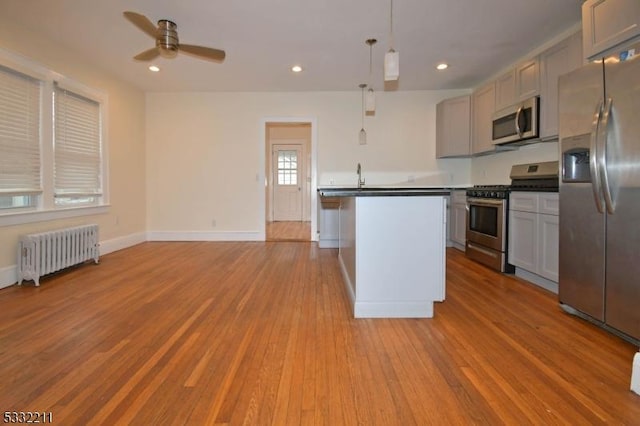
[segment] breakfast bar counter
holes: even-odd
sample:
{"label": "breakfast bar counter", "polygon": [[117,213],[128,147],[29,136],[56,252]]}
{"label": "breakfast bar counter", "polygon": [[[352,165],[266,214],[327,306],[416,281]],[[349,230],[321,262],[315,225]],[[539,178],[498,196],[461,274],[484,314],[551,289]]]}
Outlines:
{"label": "breakfast bar counter", "polygon": [[356,318],[428,318],[433,316],[433,304],[445,300],[446,198],[450,191],[444,188],[388,187],[346,188],[324,187],[317,190],[322,198],[338,197],[340,203],[339,212],[339,262]]}

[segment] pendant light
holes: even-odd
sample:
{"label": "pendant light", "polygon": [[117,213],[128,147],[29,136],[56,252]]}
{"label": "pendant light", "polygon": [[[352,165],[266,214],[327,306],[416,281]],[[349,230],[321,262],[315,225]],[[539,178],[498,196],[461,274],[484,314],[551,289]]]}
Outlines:
{"label": "pendant light", "polygon": [[389,51],[385,54],[384,67],[384,80],[389,81],[398,80],[399,76],[399,53],[394,50],[393,46],[394,42],[393,37],[393,0],[390,0],[391,7],[390,8],[390,23],[389,46],[390,46]]}
{"label": "pendant light", "polygon": [[370,55],[369,53],[370,58],[369,69],[369,87],[367,91],[365,104],[365,108],[366,112],[371,112],[371,113],[375,112],[375,95],[374,90],[372,84],[372,46],[378,41],[372,38],[366,40],[366,44],[369,45]]}
{"label": "pendant light", "polygon": [[363,83],[358,86],[361,88],[362,96],[362,125],[361,129],[359,133],[359,144],[364,146],[367,142],[367,137],[366,132],[364,128],[364,118],[365,114],[364,103],[364,90],[367,86],[367,85]]}

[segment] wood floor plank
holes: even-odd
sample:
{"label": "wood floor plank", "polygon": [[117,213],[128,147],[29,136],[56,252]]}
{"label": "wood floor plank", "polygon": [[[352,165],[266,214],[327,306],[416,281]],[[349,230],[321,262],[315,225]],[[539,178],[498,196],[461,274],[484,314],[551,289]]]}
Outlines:
{"label": "wood floor plank", "polygon": [[636,424],[640,416],[640,396],[629,391],[632,357],[638,348],[597,327],[560,310],[555,295],[519,279],[491,271],[452,249],[447,251],[447,300],[436,305],[433,319],[354,319],[334,249],[319,249],[315,243],[273,242],[152,242],[103,256],[99,265],[85,265],[43,278],[40,288],[29,284],[0,289],[0,409],[19,411],[51,411],[57,424],[199,424],[222,425],[251,424],[416,424]]}

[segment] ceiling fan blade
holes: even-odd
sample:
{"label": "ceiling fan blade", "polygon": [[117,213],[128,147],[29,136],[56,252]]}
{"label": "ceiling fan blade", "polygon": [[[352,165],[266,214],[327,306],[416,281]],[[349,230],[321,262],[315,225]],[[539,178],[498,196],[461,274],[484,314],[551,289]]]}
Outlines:
{"label": "ceiling fan blade", "polygon": [[182,52],[196,56],[200,58],[211,60],[217,62],[221,62],[225,60],[226,55],[225,51],[217,49],[193,45],[185,44],[180,44],[178,49]]}
{"label": "ceiling fan blade", "polygon": [[135,56],[134,55],[134,59],[141,61],[149,61],[154,59],[160,56],[160,52],[159,48],[155,47],[150,49],[149,49]]}
{"label": "ceiling fan blade", "polygon": [[146,16],[130,11],[126,11],[122,13],[127,19],[144,32],[154,38],[156,37],[157,28]]}

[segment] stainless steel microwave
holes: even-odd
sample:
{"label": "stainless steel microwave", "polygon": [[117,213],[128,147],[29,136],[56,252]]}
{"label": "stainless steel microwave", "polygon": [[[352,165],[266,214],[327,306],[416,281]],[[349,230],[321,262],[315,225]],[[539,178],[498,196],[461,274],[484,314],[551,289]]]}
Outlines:
{"label": "stainless steel microwave", "polygon": [[539,97],[536,96],[494,113],[492,123],[492,141],[494,145],[501,144],[518,142],[539,137]]}

